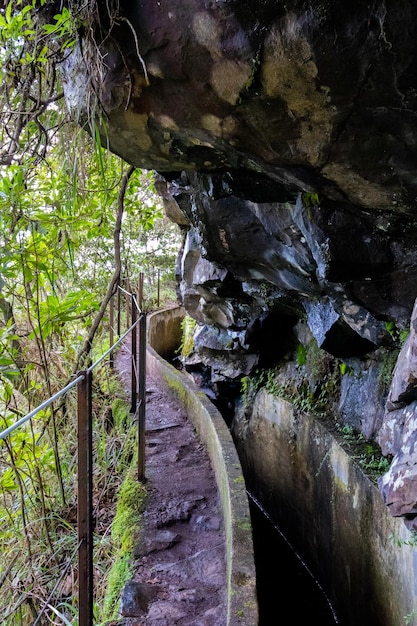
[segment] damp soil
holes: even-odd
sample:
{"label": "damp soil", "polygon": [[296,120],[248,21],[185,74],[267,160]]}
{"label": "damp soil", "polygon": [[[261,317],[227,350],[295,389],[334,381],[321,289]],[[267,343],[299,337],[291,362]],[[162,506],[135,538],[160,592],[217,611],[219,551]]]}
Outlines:
{"label": "damp soil", "polygon": [[[148,375],[146,382],[146,422],[145,485],[148,493],[132,564],[133,577],[125,586],[120,601],[120,619],[112,623],[122,626],[219,626],[226,623],[226,590],[225,537],[219,497],[213,471],[207,454],[186,415],[176,398],[169,394],[160,380],[156,380]],[[130,383],[130,357],[129,346],[122,346],[115,360],[116,369],[122,382],[128,390]]]}

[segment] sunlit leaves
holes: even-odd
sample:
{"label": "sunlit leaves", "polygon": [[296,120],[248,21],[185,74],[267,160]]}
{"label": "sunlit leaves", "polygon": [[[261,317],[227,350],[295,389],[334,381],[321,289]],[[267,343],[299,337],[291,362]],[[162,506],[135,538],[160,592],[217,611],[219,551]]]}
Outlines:
{"label": "sunlit leaves", "polygon": [[3,491],[11,491],[17,489],[17,485],[15,479],[15,471],[11,468],[7,468],[2,474],[0,478],[0,489]]}
{"label": "sunlit leaves", "polygon": [[52,23],[43,25],[45,33],[51,36],[58,38],[60,45],[62,51],[73,47],[75,43],[75,25],[70,12],[68,8],[63,7],[62,11],[54,15]]}
{"label": "sunlit leaves", "polygon": [[6,5],[6,9],[3,14],[0,11],[0,42],[10,44],[10,40],[16,40],[23,43],[23,39],[28,39],[33,37],[35,33],[32,22],[31,13],[33,7],[29,4],[16,11],[16,3],[10,2]]}
{"label": "sunlit leaves", "polygon": [[43,301],[39,303],[38,309],[39,313],[39,324],[28,337],[32,340],[37,334],[42,335],[45,340],[54,333],[61,337],[65,326],[69,322],[85,318],[93,313],[99,306],[99,301],[96,295],[86,290],[76,290],[78,291],[67,292],[62,298],[55,295],[47,295]]}

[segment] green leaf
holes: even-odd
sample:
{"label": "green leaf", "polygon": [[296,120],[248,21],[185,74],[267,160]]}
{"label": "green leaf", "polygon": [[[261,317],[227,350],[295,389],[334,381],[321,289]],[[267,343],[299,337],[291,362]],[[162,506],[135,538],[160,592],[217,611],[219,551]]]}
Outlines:
{"label": "green leaf", "polygon": [[17,485],[15,481],[15,474],[12,468],[7,468],[2,474],[0,478],[0,488],[4,491],[11,491],[17,489]]}

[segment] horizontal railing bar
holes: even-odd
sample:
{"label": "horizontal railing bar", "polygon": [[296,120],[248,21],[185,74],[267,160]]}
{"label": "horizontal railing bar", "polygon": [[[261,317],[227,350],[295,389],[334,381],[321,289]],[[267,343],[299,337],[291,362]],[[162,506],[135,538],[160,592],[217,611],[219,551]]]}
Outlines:
{"label": "horizontal railing bar", "polygon": [[[46,400],[30,412],[21,418],[9,427],[0,433],[0,440],[4,439],[14,431],[33,417],[42,410],[64,395],[76,385],[83,380],[84,376],[80,375],[55,394]],[[99,365],[125,338],[133,329],[133,328],[139,324],[140,318],[118,339],[119,340],[108,349],[99,359],[86,370],[89,373]]]}
{"label": "horizontal railing bar", "polygon": [[131,293],[127,291],[119,285],[118,288],[119,289],[127,295],[131,297],[132,297],[133,300],[138,311],[141,312],[142,312],[137,301],[135,294]]}
{"label": "horizontal railing bar", "polygon": [[72,388],[85,378],[83,375],[80,375],[59,391],[49,398],[43,402],[37,407],[23,417],[21,418],[12,425],[0,433],[0,440],[5,438],[15,430],[33,417],[39,412],[45,408],[49,406],[55,401],[64,395]]}
{"label": "horizontal railing bar", "polygon": [[132,293],[129,292],[119,285],[118,288],[118,289],[126,294],[126,295],[131,296],[132,296]]}
{"label": "horizontal railing bar", "polygon": [[90,373],[94,369],[116,348],[133,329],[133,328],[137,326],[140,320],[138,319],[112,346],[94,363],[89,367],[86,371]]}

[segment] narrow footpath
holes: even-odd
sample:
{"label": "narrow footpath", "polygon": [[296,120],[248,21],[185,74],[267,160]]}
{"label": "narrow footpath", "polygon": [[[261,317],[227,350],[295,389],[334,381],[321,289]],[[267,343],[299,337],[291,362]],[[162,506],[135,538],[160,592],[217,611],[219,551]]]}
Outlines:
{"label": "narrow footpath", "polygon": [[[126,586],[122,594],[120,609],[122,619],[114,624],[126,626],[223,626],[227,623],[226,612],[226,585],[225,540],[222,515],[215,478],[206,452],[179,403],[166,390],[161,382],[148,376],[146,388],[146,443],[145,472],[148,495],[140,537],[134,553],[133,578]],[[128,389],[130,382],[130,349],[127,343],[120,350],[114,363],[123,385]]]}

